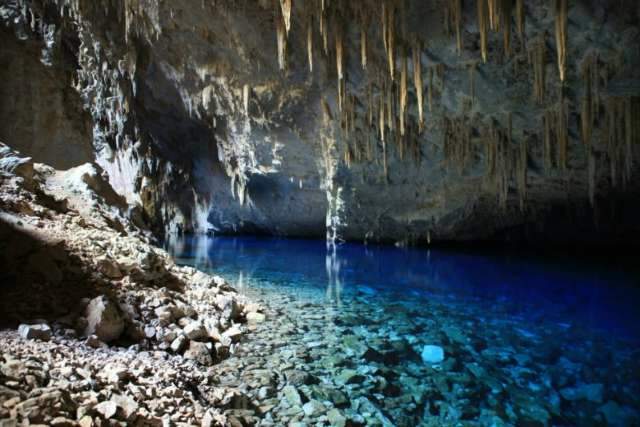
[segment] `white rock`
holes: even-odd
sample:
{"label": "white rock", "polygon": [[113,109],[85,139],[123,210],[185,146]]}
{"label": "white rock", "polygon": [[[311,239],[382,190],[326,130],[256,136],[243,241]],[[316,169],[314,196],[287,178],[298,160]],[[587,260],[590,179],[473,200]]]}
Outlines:
{"label": "white rock", "polygon": [[205,328],[201,322],[197,321],[194,321],[189,323],[184,327],[183,332],[189,339],[193,340],[197,340],[203,338],[207,336],[207,332]]}
{"label": "white rock", "polygon": [[443,362],[445,357],[444,351],[441,347],[434,345],[427,345],[422,349],[421,357],[424,363],[431,364],[435,364]]}
{"label": "white rock", "polygon": [[87,335],[95,334],[101,341],[107,343],[119,338],[124,330],[125,324],[119,308],[115,303],[105,296],[100,296],[91,300],[86,310],[86,315],[88,323],[85,333]]}
{"label": "white rock", "polygon": [[36,339],[44,341],[50,340],[52,333],[51,329],[48,325],[43,323],[44,324],[33,324],[35,325],[22,324],[19,326],[18,331],[20,336],[26,339]]}

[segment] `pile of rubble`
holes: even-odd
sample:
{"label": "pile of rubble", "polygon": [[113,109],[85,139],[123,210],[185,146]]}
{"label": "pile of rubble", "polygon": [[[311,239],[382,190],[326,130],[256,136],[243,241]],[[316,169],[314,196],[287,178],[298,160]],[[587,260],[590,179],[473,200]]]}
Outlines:
{"label": "pile of rubble", "polygon": [[211,366],[234,354],[247,327],[247,318],[263,320],[260,307],[247,301],[219,277],[210,276],[192,268],[177,266],[166,252],[152,245],[152,240],[135,219],[138,213],[127,208],[103,178],[98,168],[89,164],[64,172],[31,162],[0,143],[0,282],[0,323],[4,329],[0,334],[0,426],[33,424],[64,425],[144,425],[191,424],[216,425],[229,423],[222,411],[234,399],[235,391],[216,386],[216,370]]}

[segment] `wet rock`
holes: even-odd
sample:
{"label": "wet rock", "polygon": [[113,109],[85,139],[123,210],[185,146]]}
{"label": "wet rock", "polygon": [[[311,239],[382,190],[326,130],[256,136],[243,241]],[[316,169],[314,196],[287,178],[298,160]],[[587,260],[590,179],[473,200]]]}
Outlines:
{"label": "wet rock", "polygon": [[266,316],[264,314],[256,312],[250,312],[246,315],[246,319],[249,324],[255,324],[262,323],[266,320]]}
{"label": "wet rock", "polygon": [[570,401],[585,400],[600,404],[603,400],[603,394],[604,388],[603,384],[593,383],[595,384],[580,384],[573,387],[562,388],[559,392],[563,399]]}
{"label": "wet rock", "polygon": [[184,356],[185,358],[194,360],[204,366],[209,366],[213,364],[213,359],[211,353],[207,344],[200,342],[194,341],[189,342],[189,348],[185,351]]}
{"label": "wet rock", "polygon": [[119,338],[125,327],[125,323],[120,310],[116,303],[111,300],[107,297],[103,295],[92,299],[86,309],[87,326],[85,330],[85,335],[95,335],[103,342],[108,343]]}
{"label": "wet rock", "polygon": [[638,412],[628,407],[619,405],[616,401],[609,401],[600,407],[599,411],[604,417],[609,426],[621,427],[625,426],[636,425],[640,419]]}
{"label": "wet rock", "polygon": [[293,406],[301,406],[302,404],[302,400],[300,395],[298,391],[295,387],[291,385],[288,385],[283,388],[283,392],[285,397],[290,405]]}
{"label": "wet rock", "polygon": [[26,339],[35,339],[45,341],[49,341],[52,336],[52,331],[50,327],[46,324],[42,323],[43,324],[36,324],[32,325],[24,324],[20,325],[18,329],[20,336]]}
{"label": "wet rock", "polygon": [[421,353],[421,357],[423,362],[427,364],[437,364],[443,362],[445,357],[444,351],[441,347],[434,345],[425,345]]}
{"label": "wet rock", "polygon": [[327,418],[329,422],[329,424],[333,427],[345,427],[346,425],[346,419],[339,410],[335,409],[331,409],[327,414]]}
{"label": "wet rock", "polygon": [[306,403],[302,406],[303,412],[304,410],[305,415],[310,417],[317,416],[325,412],[325,408],[323,404],[320,402],[316,400],[310,400],[310,401]]}

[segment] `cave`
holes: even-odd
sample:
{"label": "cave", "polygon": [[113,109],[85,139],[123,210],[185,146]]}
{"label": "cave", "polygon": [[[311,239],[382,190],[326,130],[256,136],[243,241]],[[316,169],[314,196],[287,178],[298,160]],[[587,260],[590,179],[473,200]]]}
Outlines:
{"label": "cave", "polygon": [[640,425],[640,13],[636,0],[0,0],[0,427],[30,425],[75,426],[627,426]]}

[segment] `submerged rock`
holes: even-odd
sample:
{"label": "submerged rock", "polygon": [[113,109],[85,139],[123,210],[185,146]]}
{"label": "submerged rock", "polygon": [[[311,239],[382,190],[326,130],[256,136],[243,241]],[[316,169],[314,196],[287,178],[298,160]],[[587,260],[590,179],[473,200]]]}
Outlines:
{"label": "submerged rock", "polygon": [[184,354],[185,358],[194,360],[204,366],[209,366],[213,364],[213,358],[210,350],[207,344],[200,342],[195,341],[191,341],[187,350]]}
{"label": "submerged rock", "polygon": [[574,387],[568,387],[560,390],[560,394],[564,399],[569,401],[586,400],[596,403],[601,403],[603,400],[603,392],[604,388],[603,384],[596,383],[594,384],[580,384]]}
{"label": "submerged rock", "polygon": [[422,361],[427,364],[437,364],[443,362],[445,358],[445,356],[443,348],[435,345],[427,345],[423,347],[421,354]]}

